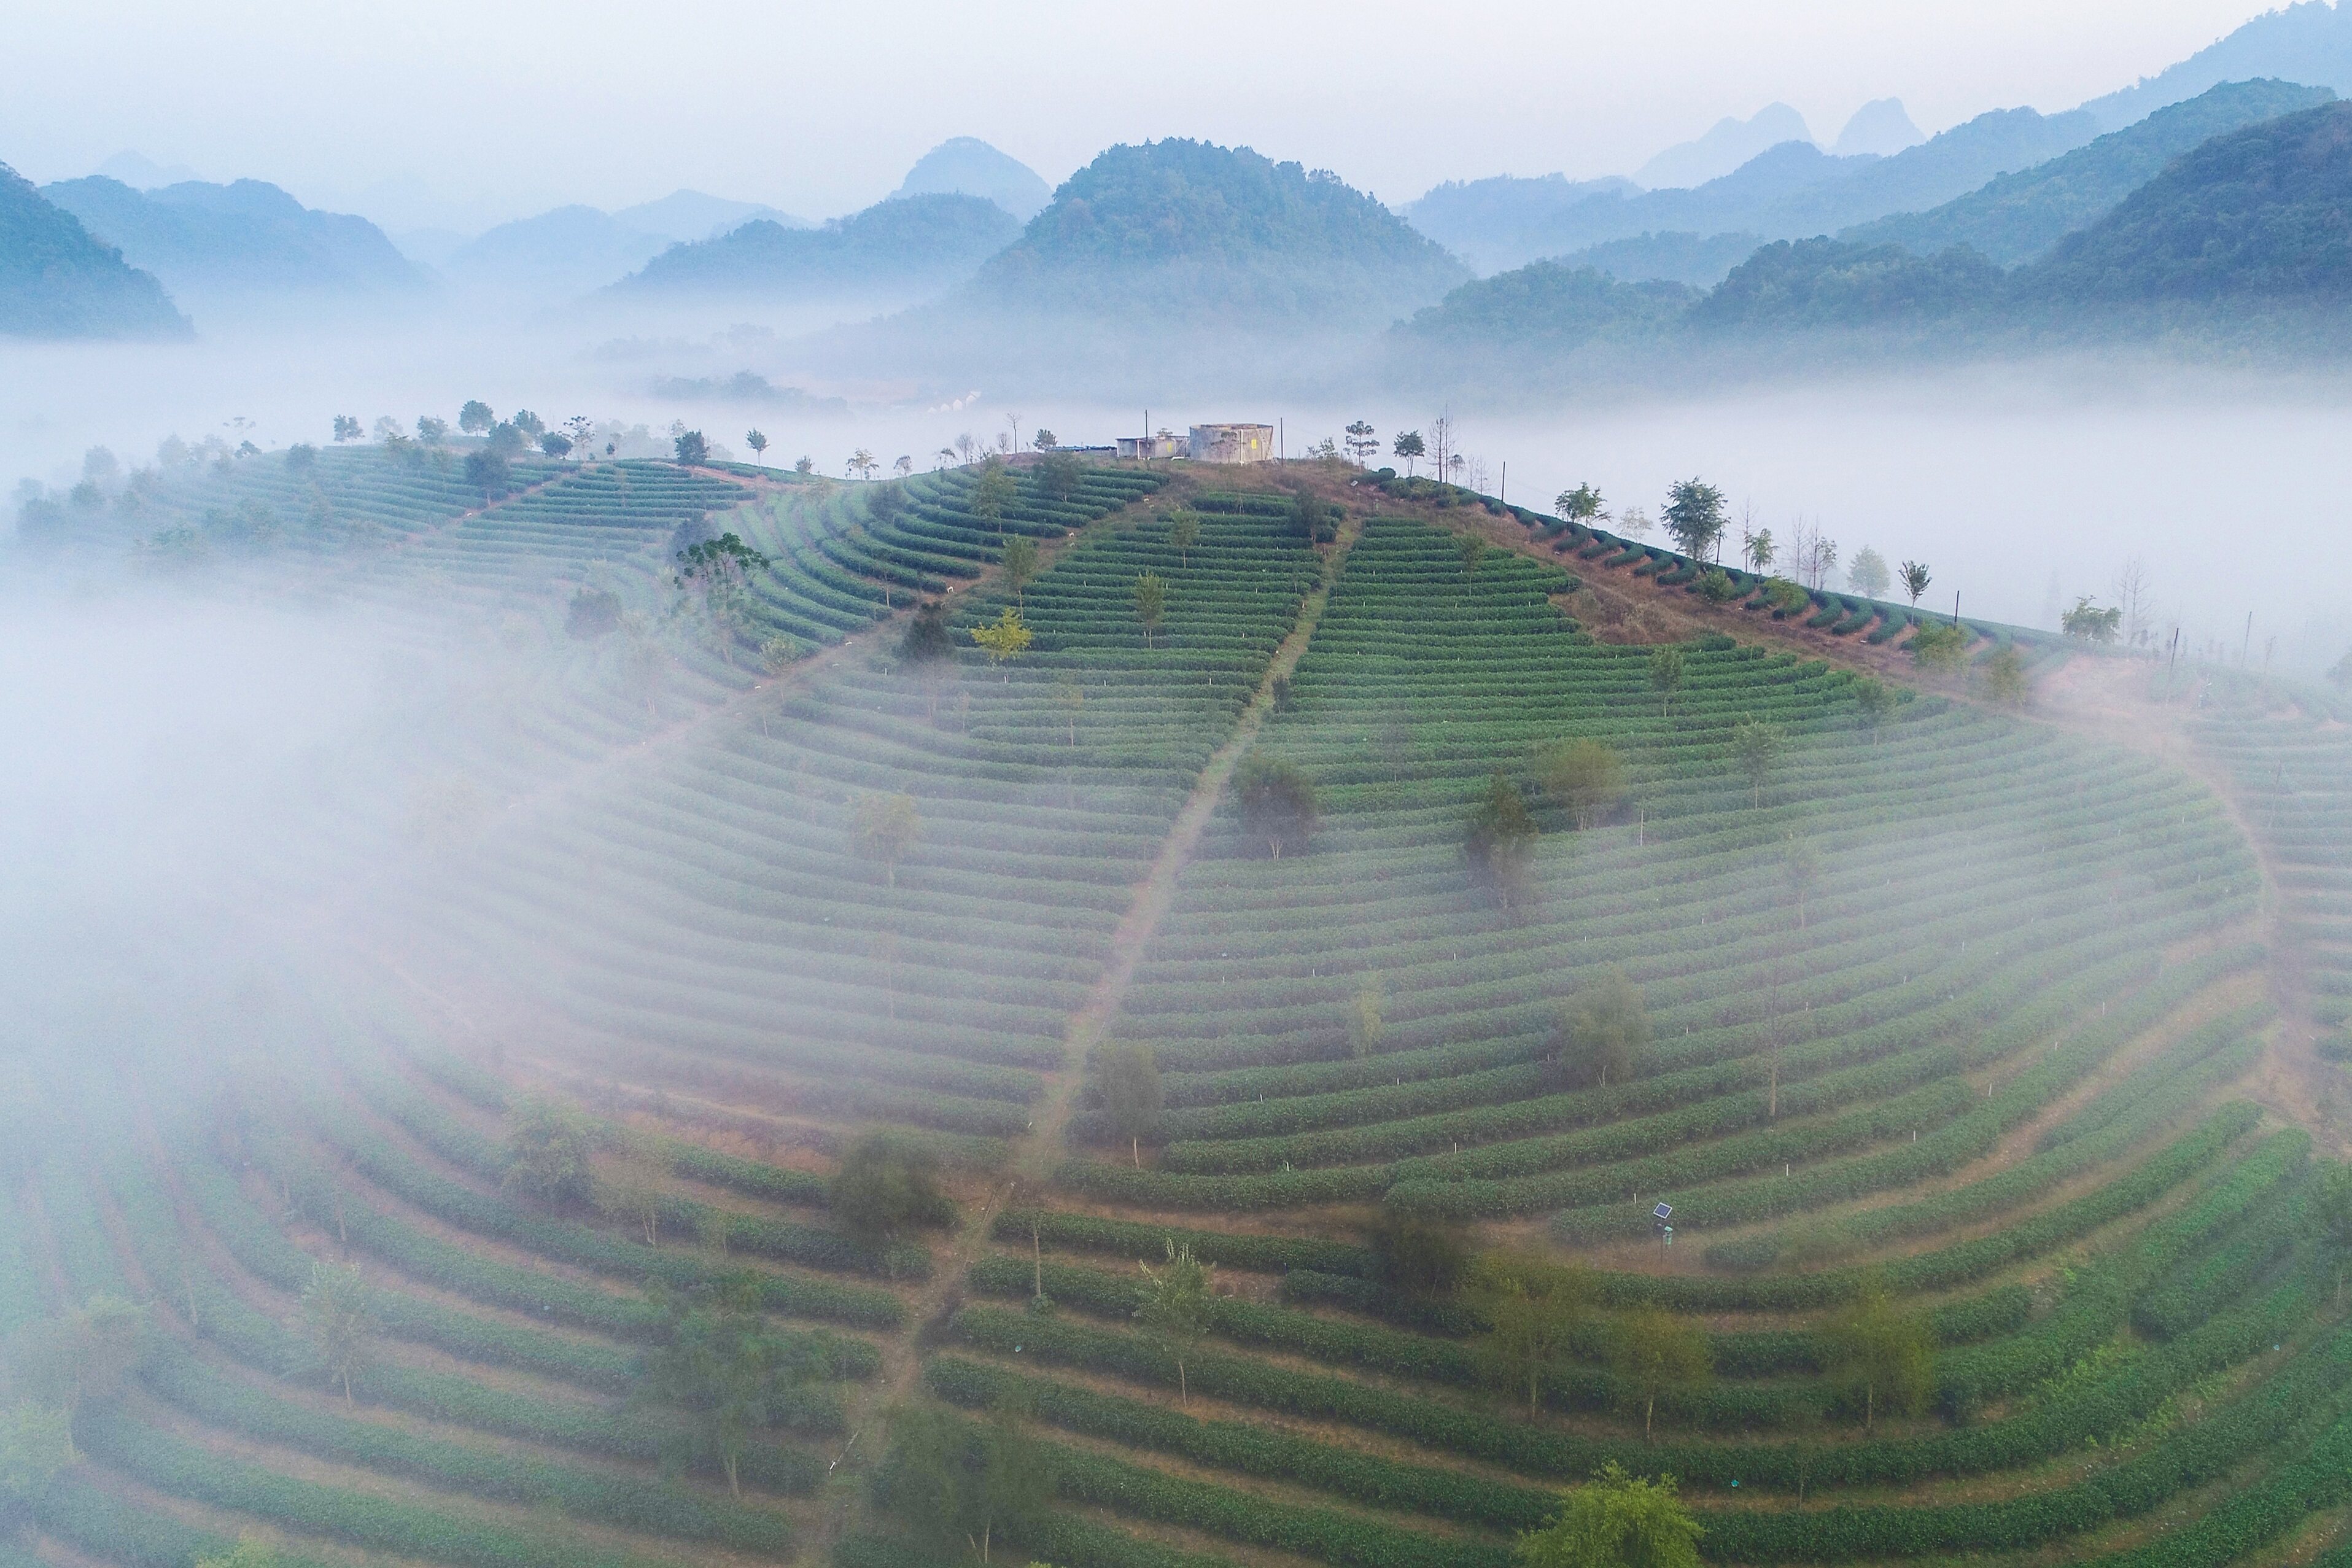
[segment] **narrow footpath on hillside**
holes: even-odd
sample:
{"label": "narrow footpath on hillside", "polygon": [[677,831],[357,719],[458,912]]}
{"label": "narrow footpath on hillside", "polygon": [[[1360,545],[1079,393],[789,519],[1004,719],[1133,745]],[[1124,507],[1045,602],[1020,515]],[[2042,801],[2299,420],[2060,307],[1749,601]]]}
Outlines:
{"label": "narrow footpath on hillside", "polygon": [[[883,1346],[881,1374],[851,1414],[852,1443],[860,1449],[877,1438],[881,1415],[912,1394],[920,1372],[920,1345],[939,1330],[959,1298],[964,1274],[982,1255],[995,1218],[1019,1194],[1042,1190],[1065,1153],[1065,1133],[1080,1089],[1087,1052],[1105,1036],[1153,935],[1172,906],[1181,871],[1196,851],[1229,782],[1273,710],[1275,683],[1290,676],[1307,647],[1362,522],[1350,517],[1324,563],[1320,584],[1305,598],[1296,622],[1275,652],[1232,733],[1202,769],[1110,941],[1107,964],[1085,1000],[1066,1024],[1063,1059],[1045,1078],[1045,1089],[1025,1134],[1013,1141],[1008,1170],[968,1212],[910,1307],[910,1331]],[[824,1528],[829,1548],[852,1511],[845,1496],[827,1508]]]}

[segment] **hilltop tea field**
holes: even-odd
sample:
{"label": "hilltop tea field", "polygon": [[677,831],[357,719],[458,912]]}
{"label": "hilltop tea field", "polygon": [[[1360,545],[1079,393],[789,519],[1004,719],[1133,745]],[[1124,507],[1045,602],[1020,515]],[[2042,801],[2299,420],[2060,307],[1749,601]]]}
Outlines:
{"label": "hilltop tea field", "polygon": [[654,1565],[1566,1568],[1572,1564],[2352,1564],[2352,701],[2339,692],[1733,573],[1452,487],[1322,461],[1237,469],[1026,455],[875,484],[728,463],[473,461],[379,445],[195,463],[58,515],[37,556],[64,603],[298,614],[374,650],[389,716],[336,732],[136,979],[100,963],[0,1075],[0,1568],[650,1568]]}

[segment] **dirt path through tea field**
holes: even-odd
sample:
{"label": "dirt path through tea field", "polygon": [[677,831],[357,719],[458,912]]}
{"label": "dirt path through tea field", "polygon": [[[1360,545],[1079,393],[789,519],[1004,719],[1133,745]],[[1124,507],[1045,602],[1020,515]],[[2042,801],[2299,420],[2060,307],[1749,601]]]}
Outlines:
{"label": "dirt path through tea field", "polygon": [[[1233,732],[1204,766],[1115,932],[1105,969],[1066,1026],[1062,1061],[1050,1074],[1027,1132],[1013,1142],[1008,1178],[993,1184],[984,1200],[972,1204],[926,1284],[909,1303],[912,1330],[884,1344],[882,1374],[850,1415],[859,1448],[879,1435],[872,1431],[883,1412],[913,1394],[920,1369],[919,1346],[960,1304],[962,1276],[982,1254],[996,1216],[1023,1191],[1042,1188],[1064,1155],[1064,1137],[1082,1080],[1087,1055],[1114,1017],[1149,942],[1173,903],[1180,874],[1200,844],[1227,784],[1273,710],[1274,684],[1295,669],[1309,641],[1362,522],[1350,518],[1324,563],[1322,584],[1305,600],[1294,626],[1277,647]],[[848,1510],[835,1506],[825,1512],[829,1536]]]}

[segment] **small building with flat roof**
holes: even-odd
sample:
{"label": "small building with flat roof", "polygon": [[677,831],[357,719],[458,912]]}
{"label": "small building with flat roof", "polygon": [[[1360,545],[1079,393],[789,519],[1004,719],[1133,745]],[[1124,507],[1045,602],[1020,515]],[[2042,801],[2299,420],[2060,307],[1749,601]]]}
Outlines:
{"label": "small building with flat roof", "polygon": [[1186,454],[1193,461],[1219,464],[1246,464],[1271,461],[1275,457],[1276,427],[1261,424],[1229,423],[1191,426]]}

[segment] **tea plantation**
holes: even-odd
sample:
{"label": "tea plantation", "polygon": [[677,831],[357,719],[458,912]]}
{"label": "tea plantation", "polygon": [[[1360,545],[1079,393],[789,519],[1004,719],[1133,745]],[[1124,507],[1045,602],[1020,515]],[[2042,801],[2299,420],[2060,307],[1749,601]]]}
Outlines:
{"label": "tea plantation", "polygon": [[[431,778],[460,773],[486,805],[410,815],[414,849],[386,862],[353,827],[336,864],[366,918],[269,955],[177,1079],[80,1068],[1,1089],[0,1302],[0,1565],[727,1563],[1502,1566],[1562,1510],[1669,1475],[1704,1563],[2352,1563],[2352,1323],[2343,1310],[2352,1194],[2319,1119],[2275,1090],[2282,1062],[2324,1074],[2346,1027],[2352,749],[2326,696],[2230,674],[2172,712],[2195,768],[1957,695],[1897,689],[1754,627],[1658,645],[1605,639],[1566,610],[1599,540],[1541,524],[1496,548],[1421,493],[1343,471],[1241,480],[1129,467],[944,472],[883,488],[637,463],[520,467],[504,499],[460,494],[429,464],[324,451],[307,479],[256,458],[171,488],[76,546],[231,600],[321,598],[411,647],[473,649],[497,698],[431,731]],[[689,552],[730,534],[749,552],[714,589]]]}

